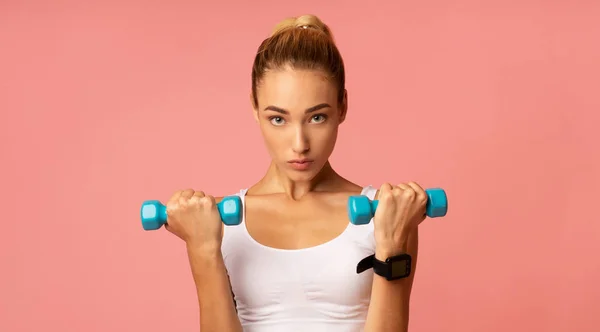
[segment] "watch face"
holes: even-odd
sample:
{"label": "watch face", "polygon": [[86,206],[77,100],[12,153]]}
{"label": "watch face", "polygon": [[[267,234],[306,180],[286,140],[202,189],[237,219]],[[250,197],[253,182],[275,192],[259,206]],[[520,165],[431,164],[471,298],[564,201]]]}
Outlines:
{"label": "watch face", "polygon": [[407,275],[410,270],[410,262],[408,261],[396,261],[391,263],[391,273],[392,277],[399,277]]}
{"label": "watch face", "polygon": [[386,260],[390,267],[391,277],[392,279],[403,278],[409,276],[411,271],[411,258],[408,254],[403,254],[397,256],[391,257]]}

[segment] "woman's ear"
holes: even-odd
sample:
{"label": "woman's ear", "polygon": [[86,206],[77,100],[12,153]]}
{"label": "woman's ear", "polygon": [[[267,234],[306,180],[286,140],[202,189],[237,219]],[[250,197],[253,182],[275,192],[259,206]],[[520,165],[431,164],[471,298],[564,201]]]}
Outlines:
{"label": "woman's ear", "polygon": [[347,91],[348,90],[344,89],[344,94],[342,102],[339,109],[340,111],[340,119],[339,124],[343,123],[346,117],[348,106],[348,102]]}

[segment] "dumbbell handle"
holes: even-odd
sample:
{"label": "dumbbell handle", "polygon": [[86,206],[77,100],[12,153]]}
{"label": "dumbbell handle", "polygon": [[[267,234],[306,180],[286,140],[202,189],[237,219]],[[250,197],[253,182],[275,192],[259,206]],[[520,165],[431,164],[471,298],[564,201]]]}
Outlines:
{"label": "dumbbell handle", "polygon": [[[374,214],[375,212],[376,211],[378,206],[379,200],[372,200],[370,201],[371,209],[372,210]],[[429,214],[431,213],[426,213],[429,217],[433,217],[433,216]]]}
{"label": "dumbbell handle", "polygon": [[[374,215],[377,209],[380,200],[371,200],[365,196],[361,195],[359,196],[350,196],[348,203],[348,210],[350,222],[354,224],[367,224]],[[446,193],[443,189],[439,188],[425,189],[428,199],[426,206],[426,215],[431,218],[442,217],[446,215],[448,205]]]}
{"label": "dumbbell handle", "polygon": [[[142,203],[141,212],[140,210],[143,228],[147,230],[155,230],[167,223],[167,215],[166,206],[157,200],[149,200]],[[229,196],[224,198],[217,205],[220,216],[224,224],[229,225],[235,225],[241,223],[242,207],[240,196]]]}

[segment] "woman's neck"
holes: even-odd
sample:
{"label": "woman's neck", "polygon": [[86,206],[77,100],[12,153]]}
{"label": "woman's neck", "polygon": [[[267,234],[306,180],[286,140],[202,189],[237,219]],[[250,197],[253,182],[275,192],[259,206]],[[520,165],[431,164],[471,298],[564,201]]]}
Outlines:
{"label": "woman's neck", "polygon": [[333,191],[340,183],[341,177],[334,171],[329,162],[327,162],[316,176],[312,179],[308,181],[295,181],[289,178],[285,173],[280,171],[274,163],[271,163],[265,175],[256,185],[254,189],[259,192],[264,194],[271,193],[283,193],[293,200],[299,200],[303,197],[311,192],[322,191]]}

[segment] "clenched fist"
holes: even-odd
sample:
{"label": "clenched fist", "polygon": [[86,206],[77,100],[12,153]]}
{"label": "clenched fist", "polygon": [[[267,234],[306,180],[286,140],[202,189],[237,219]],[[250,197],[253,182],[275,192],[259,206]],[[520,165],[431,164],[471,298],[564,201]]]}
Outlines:
{"label": "clenched fist", "polygon": [[208,248],[219,251],[222,239],[222,224],[215,198],[209,195],[205,195],[203,191],[195,191],[191,189],[178,191],[171,197],[166,205],[168,220],[165,228],[169,231],[185,241],[188,246]]}
{"label": "clenched fist", "polygon": [[414,182],[408,182],[410,183],[393,186],[387,183],[383,184],[380,188],[378,197],[379,203],[377,209],[373,218],[375,237],[377,248],[385,252],[395,252],[399,249],[404,248],[408,239],[410,232],[420,224],[426,217],[426,208],[428,197],[424,189]]}

